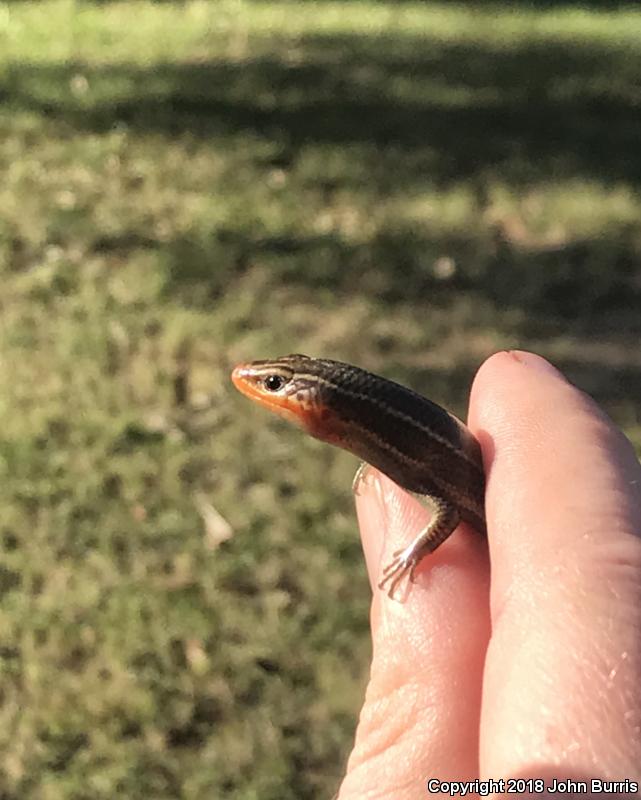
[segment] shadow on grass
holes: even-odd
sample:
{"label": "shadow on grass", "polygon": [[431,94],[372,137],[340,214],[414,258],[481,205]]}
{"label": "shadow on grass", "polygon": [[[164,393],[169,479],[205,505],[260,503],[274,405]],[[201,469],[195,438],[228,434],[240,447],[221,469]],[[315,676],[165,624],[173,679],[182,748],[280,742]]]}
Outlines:
{"label": "shadow on grass", "polygon": [[633,366],[607,364],[602,360],[597,361],[589,359],[582,361],[574,359],[556,359],[556,366],[569,376],[576,385],[580,387],[606,408],[612,408],[613,404],[632,404],[632,399],[641,396],[641,368]]}
{"label": "shadow on grass", "polygon": [[[641,52],[594,43],[510,43],[508,47],[428,41],[420,36],[314,36],[283,44],[282,58],[270,54],[234,63],[222,60],[191,64],[156,64],[152,67],[14,64],[0,80],[0,95],[9,108],[28,109],[76,129],[103,132],[119,126],[138,132],[215,141],[217,137],[255,136],[272,144],[270,162],[256,168],[292,169],[302,151],[311,145],[339,148],[344,158],[330,176],[316,177],[316,188],[328,194],[355,183],[375,198],[423,185],[430,187],[466,183],[474,189],[481,215],[486,207],[488,186],[496,179],[518,190],[557,178],[641,184],[641,110],[636,80],[641,68]],[[446,292],[474,289],[499,304],[581,319],[599,311],[641,303],[639,232],[620,228],[599,239],[586,239],[555,248],[519,248],[507,241],[499,227],[483,242],[475,235],[436,239],[420,228],[380,231],[366,245],[354,246],[335,236],[263,236],[241,226],[171,243],[166,248],[169,289],[189,303],[212,302],[232,279],[256,261],[274,267],[283,278],[313,287],[369,292],[389,302],[412,299],[429,292],[432,302]],[[445,281],[438,277],[440,263],[455,267]],[[350,161],[359,163],[356,172],[347,168]]]}
{"label": "shadow on grass", "polygon": [[166,291],[189,305],[207,308],[222,298],[231,281],[255,265],[272,268],[282,281],[315,290],[374,296],[385,305],[428,303],[433,307],[450,303],[454,295],[465,291],[482,295],[502,309],[526,309],[537,314],[523,321],[529,335],[539,335],[552,321],[574,322],[574,329],[593,333],[611,331],[615,326],[641,332],[641,288],[639,284],[640,258],[638,236],[631,230],[615,230],[609,237],[585,238],[562,246],[518,248],[502,238],[500,230],[485,242],[474,236],[431,236],[417,229],[379,231],[367,244],[353,245],[332,234],[323,236],[260,236],[247,231],[215,230],[209,236],[178,239],[165,245]]}
{"label": "shadow on grass", "polygon": [[[198,137],[249,133],[280,143],[290,164],[307,144],[372,145],[371,166],[381,165],[370,178],[384,189],[428,179],[432,182],[483,179],[493,172],[514,185],[556,177],[577,176],[607,180],[641,181],[641,149],[638,145],[641,116],[636,80],[641,68],[641,54],[629,49],[579,43],[524,43],[501,47],[435,42],[416,36],[316,36],[296,40],[282,59],[271,55],[230,63],[223,60],[193,64],[155,64],[149,69],[126,65],[89,68],[81,64],[56,67],[20,63],[7,70],[0,84],[0,93],[5,103],[39,112],[82,129],[104,131],[123,124],[134,130]],[[73,77],[79,74],[88,80],[87,91],[73,95]]]}

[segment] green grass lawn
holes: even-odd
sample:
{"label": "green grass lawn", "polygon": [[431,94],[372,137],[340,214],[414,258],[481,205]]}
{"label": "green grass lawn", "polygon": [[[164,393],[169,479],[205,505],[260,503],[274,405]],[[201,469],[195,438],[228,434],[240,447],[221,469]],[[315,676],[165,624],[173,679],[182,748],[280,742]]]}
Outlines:
{"label": "green grass lawn", "polygon": [[0,794],[3,800],[148,798],[297,800],[330,796],[344,767],[367,674],[369,597],[349,488],[355,462],[255,410],[231,388],[227,374],[236,360],[297,351],[349,360],[403,381],[464,415],[470,380],[483,358],[500,347],[528,347],[546,355],[597,398],[640,446],[641,347],[641,12],[456,3],[135,2],[92,4],[0,2],[0,362],[3,378],[0,405]]}

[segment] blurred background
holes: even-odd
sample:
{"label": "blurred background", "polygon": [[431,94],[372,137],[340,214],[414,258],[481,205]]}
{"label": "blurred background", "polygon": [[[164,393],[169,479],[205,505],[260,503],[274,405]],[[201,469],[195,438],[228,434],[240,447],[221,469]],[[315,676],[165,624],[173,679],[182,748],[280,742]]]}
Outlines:
{"label": "blurred background", "polygon": [[236,0],[81,2],[0,2],[0,684],[0,795],[1,799],[220,798],[275,800],[328,797],[336,789],[352,740],[369,662],[369,597],[350,490],[356,460],[306,437],[237,396],[227,377],[235,361],[296,351],[347,360],[401,381],[465,416],[470,381],[483,359],[498,348],[529,348],[545,355],[599,401],[639,447],[641,443],[641,12],[625,4]]}

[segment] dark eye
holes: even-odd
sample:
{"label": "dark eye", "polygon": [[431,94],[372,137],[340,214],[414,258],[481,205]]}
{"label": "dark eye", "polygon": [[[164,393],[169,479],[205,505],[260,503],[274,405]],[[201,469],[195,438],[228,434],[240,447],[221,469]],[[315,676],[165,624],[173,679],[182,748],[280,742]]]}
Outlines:
{"label": "dark eye", "polygon": [[264,380],[264,384],[265,388],[269,391],[275,392],[281,389],[285,382],[284,378],[279,375],[268,375]]}

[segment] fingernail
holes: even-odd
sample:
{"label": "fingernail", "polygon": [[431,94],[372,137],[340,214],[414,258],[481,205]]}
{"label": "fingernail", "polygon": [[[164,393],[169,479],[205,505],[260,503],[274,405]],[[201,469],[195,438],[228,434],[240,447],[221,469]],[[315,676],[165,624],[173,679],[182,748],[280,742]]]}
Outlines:
{"label": "fingernail", "polygon": [[540,356],[526,351],[513,350],[508,352],[515,360],[529,368],[561,379],[565,381],[566,379],[562,373],[548,361]]}

